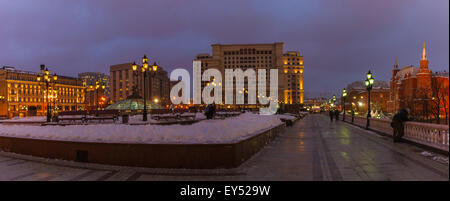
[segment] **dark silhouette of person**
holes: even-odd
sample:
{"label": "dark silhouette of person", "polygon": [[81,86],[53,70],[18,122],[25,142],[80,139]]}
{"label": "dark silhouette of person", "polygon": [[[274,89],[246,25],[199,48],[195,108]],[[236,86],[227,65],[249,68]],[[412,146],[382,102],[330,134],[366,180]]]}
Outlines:
{"label": "dark silhouette of person", "polygon": [[335,109],[334,113],[336,121],[339,120],[339,110]]}
{"label": "dark silhouette of person", "polygon": [[397,114],[396,113],[392,119],[391,126],[393,129],[393,141],[396,142],[400,142],[404,134],[404,122],[409,121],[408,114],[408,110],[406,109],[401,109]]}
{"label": "dark silhouette of person", "polygon": [[334,114],[333,110],[330,109],[329,111],[330,121],[333,121],[333,118]]}

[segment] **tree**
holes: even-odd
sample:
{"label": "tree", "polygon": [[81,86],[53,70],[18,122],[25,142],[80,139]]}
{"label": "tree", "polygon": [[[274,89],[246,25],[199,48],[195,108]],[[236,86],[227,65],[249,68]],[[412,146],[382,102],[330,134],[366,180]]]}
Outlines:
{"label": "tree", "polygon": [[448,113],[449,93],[449,89],[448,80],[446,83],[444,79],[439,79],[438,77],[432,79],[432,112],[436,119],[437,123],[440,123],[440,116],[443,115],[445,116],[445,122],[447,125],[448,121]]}

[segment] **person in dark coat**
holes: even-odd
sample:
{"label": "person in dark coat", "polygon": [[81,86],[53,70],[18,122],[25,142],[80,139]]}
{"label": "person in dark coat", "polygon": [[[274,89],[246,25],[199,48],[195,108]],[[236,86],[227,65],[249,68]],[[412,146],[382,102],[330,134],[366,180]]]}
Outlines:
{"label": "person in dark coat", "polygon": [[394,115],[393,120],[392,118],[391,126],[393,129],[393,141],[396,142],[400,142],[401,139],[404,134],[404,122],[409,121],[408,114],[408,110],[406,109],[401,109],[398,113]]}
{"label": "person in dark coat", "polygon": [[330,109],[329,111],[330,121],[333,121],[333,118],[334,114],[333,110]]}
{"label": "person in dark coat", "polygon": [[339,111],[337,108],[334,113],[336,121],[339,120]]}
{"label": "person in dark coat", "polygon": [[205,109],[205,115],[207,118],[208,119],[213,119],[216,112],[215,104],[213,103],[208,105],[207,105]]}

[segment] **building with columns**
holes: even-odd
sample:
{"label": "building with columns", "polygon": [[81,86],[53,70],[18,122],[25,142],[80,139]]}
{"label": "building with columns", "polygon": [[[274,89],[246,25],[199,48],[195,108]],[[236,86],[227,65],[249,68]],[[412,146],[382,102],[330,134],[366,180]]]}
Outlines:
{"label": "building with columns", "polygon": [[85,98],[86,86],[85,82],[81,79],[65,76],[57,76],[57,80],[53,81],[49,84],[48,93],[45,84],[37,81],[37,77],[40,77],[39,73],[18,70],[13,67],[3,66],[5,67],[0,68],[0,116],[8,118],[11,118],[15,116],[25,116],[46,115],[48,104],[53,112],[62,111],[66,111],[85,110]]}
{"label": "building with columns", "polygon": [[404,108],[409,108],[412,115],[418,119],[424,119],[435,118],[437,114],[441,117],[448,116],[448,89],[449,81],[448,72],[437,72],[433,73],[429,67],[429,63],[426,52],[425,44],[424,42],[420,62],[420,66],[418,67],[411,65],[400,68],[397,62],[397,57],[395,59],[394,67],[392,71],[392,76],[390,80],[390,95],[388,103],[388,112],[395,113]]}

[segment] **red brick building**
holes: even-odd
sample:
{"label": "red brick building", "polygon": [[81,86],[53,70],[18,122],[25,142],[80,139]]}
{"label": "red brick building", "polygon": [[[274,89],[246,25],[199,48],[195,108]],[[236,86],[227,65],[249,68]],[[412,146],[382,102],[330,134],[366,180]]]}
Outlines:
{"label": "red brick building", "polygon": [[441,72],[433,73],[428,67],[428,61],[424,42],[424,45],[420,62],[420,67],[416,67],[411,65],[398,69],[397,59],[395,59],[394,69],[392,71],[392,76],[390,80],[390,95],[388,105],[388,110],[390,113],[394,113],[403,108],[409,108],[412,116],[418,120],[426,120],[443,118],[448,119],[448,115],[449,105],[448,101],[449,97],[449,90],[448,92],[449,81],[448,72]]}

